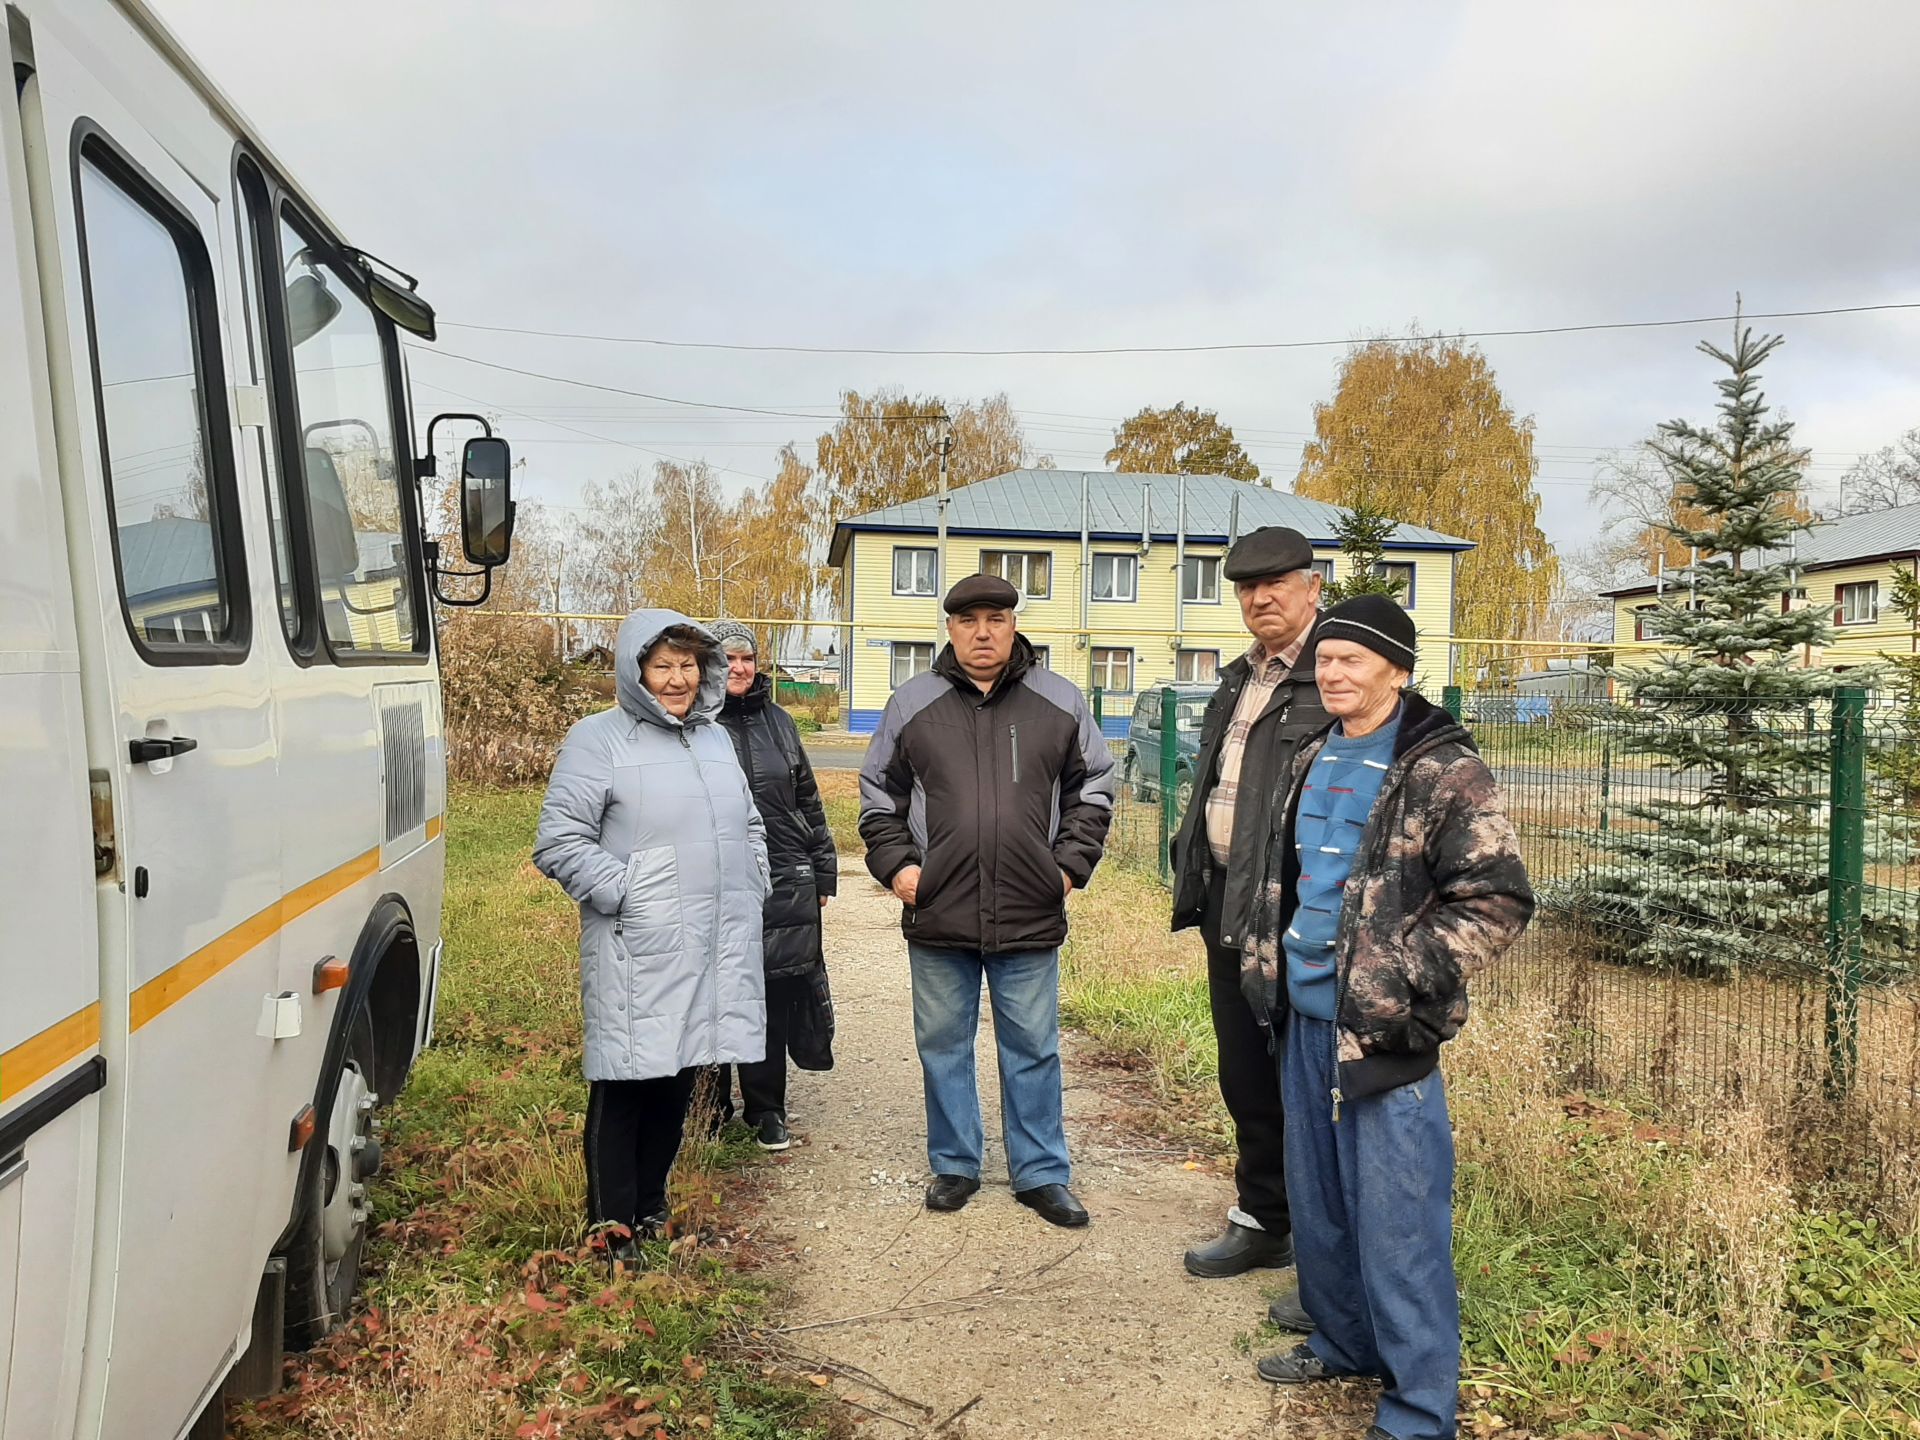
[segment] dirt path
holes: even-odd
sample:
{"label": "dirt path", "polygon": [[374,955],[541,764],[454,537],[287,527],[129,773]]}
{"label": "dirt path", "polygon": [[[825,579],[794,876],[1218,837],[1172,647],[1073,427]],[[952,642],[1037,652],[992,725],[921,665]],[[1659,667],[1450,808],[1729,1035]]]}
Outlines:
{"label": "dirt path", "polygon": [[1198,1282],[1184,1275],[1179,1256],[1187,1244],[1215,1232],[1233,1195],[1223,1178],[1183,1169],[1180,1157],[1146,1149],[1110,1118],[1117,1081],[1071,1044],[1066,1057],[1067,1115],[1077,1191],[1094,1218],[1087,1230],[1058,1230],[1011,1200],[998,1133],[998,1092],[984,1001],[979,1073],[989,1136],[982,1192],[959,1214],[932,1214],[920,1202],[926,1176],[922,1092],[912,1035],[908,973],[896,904],[851,863],[842,894],[827,909],[826,940],[838,1011],[837,1070],[794,1077],[789,1108],[801,1143],[771,1166],[768,1227],[793,1249],[782,1340],[832,1373],[840,1393],[890,1418],[873,1418],[869,1434],[1075,1439],[1127,1435],[1218,1440],[1360,1434],[1367,1411],[1336,1398],[1337,1418],[1322,1414],[1326,1399],[1277,1390],[1256,1379],[1244,1341],[1291,1272],[1264,1271],[1234,1280]]}

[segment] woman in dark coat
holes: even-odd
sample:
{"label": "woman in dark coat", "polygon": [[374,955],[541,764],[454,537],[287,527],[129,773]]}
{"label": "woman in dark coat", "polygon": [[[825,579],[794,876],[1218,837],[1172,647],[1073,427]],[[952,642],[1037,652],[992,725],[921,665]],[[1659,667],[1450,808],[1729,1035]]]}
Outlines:
{"label": "woman in dark coat", "polygon": [[[754,632],[736,621],[719,621],[711,629],[728,663],[727,690],[719,719],[731,738],[766,828],[772,886],[763,914],[763,949],[766,979],[767,1043],[765,1060],[739,1064],[742,1113],[764,1149],[785,1150],[791,1143],[785,1114],[789,1040],[815,1004],[815,982],[824,972],[821,911],[837,888],[837,858],[817,784],[792,716],[771,701],[769,679],[758,674]],[[723,1067],[716,1086],[724,1108],[731,1109],[730,1081]]]}

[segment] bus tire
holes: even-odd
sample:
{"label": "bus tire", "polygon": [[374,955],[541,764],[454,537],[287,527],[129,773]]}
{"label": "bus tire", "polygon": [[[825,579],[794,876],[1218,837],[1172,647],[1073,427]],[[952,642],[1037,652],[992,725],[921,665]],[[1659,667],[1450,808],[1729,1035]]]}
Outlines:
{"label": "bus tire", "polygon": [[343,1323],[358,1286],[361,1258],[370,1221],[366,1188],[380,1152],[373,1131],[373,1110],[379,1099],[373,1088],[376,1066],[374,1028],[367,1004],[362,998],[349,1024],[340,1072],[329,1114],[319,1122],[311,1144],[322,1148],[314,1163],[303,1168],[306,1177],[297,1224],[286,1251],[287,1273],[285,1308],[286,1341],[288,1350],[307,1350]]}

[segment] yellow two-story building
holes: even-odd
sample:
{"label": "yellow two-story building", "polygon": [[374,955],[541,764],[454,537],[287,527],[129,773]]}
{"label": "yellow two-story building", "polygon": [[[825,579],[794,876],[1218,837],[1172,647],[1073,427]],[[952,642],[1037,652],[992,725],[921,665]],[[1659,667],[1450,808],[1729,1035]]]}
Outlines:
{"label": "yellow two-story building", "polygon": [[[1913,625],[1889,605],[1894,574],[1914,574],[1920,565],[1920,504],[1823,521],[1797,537],[1788,553],[1769,557],[1768,563],[1787,559],[1797,567],[1799,584],[1778,597],[1782,611],[1805,605],[1831,609],[1835,636],[1830,646],[1809,648],[1801,657],[1803,662],[1842,666],[1872,662],[1887,654],[1912,654],[1920,650]],[[1683,573],[1600,592],[1614,603],[1613,638],[1616,643],[1658,644],[1660,603],[1686,604],[1687,584]]]}
{"label": "yellow two-story building", "polygon": [[[939,599],[952,582],[978,571],[1001,575],[1023,592],[1019,626],[1045,664],[1089,690],[1103,691],[1103,720],[1110,735],[1124,735],[1137,691],[1169,682],[1206,684],[1249,644],[1232,586],[1220,572],[1231,539],[1268,524],[1295,527],[1313,543],[1316,568],[1331,582],[1343,561],[1333,536],[1340,508],[1219,475],[1159,475],[1023,469],[953,490],[947,504],[945,554],[940,553],[938,499],[931,496],[846,519],[835,526],[828,561],[840,571],[843,705],[852,731],[870,734],[895,686],[930,666],[945,633]],[[1409,581],[1401,597],[1425,638],[1416,683],[1432,695],[1448,682],[1456,564],[1473,542],[1403,523],[1385,549],[1383,563]]]}

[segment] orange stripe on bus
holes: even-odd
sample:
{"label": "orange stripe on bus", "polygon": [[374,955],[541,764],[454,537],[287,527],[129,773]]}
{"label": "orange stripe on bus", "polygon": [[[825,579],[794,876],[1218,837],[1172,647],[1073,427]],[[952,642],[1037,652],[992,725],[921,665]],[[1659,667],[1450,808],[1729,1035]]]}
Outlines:
{"label": "orange stripe on bus", "polygon": [[376,848],[304,885],[136,989],[131,998],[129,1029],[136,1031],[283,928],[286,924],[347,890],[379,870],[380,851]]}
{"label": "orange stripe on bus", "polygon": [[0,1055],[0,1101],[10,1099],[98,1045],[100,1037],[100,1007],[95,1003],[60,1021]]}

